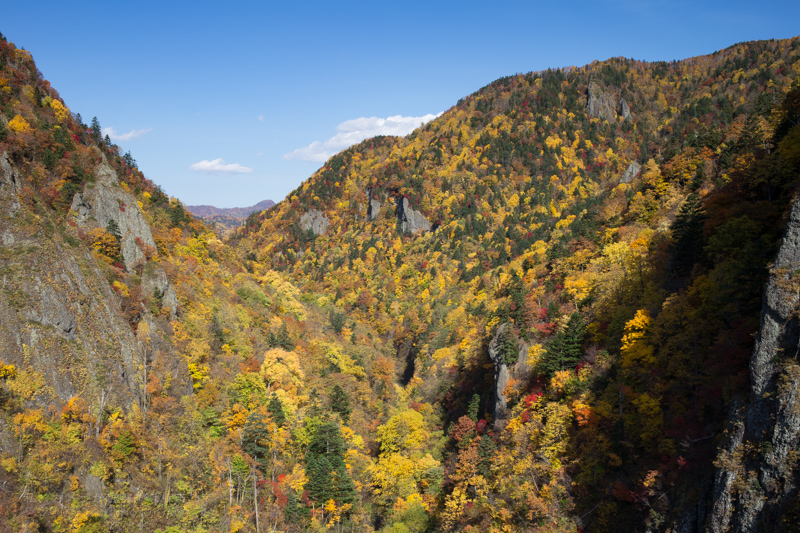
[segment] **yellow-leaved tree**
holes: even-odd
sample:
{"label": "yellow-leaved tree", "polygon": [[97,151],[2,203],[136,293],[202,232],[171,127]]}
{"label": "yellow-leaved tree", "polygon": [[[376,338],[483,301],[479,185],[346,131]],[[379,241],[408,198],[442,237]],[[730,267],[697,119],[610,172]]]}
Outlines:
{"label": "yellow-leaved tree", "polygon": [[399,498],[408,498],[415,494],[422,494],[427,487],[426,479],[428,474],[439,466],[439,462],[434,459],[430,453],[424,453],[429,433],[424,417],[418,411],[408,409],[400,412],[391,417],[386,423],[377,429],[377,439],[380,443],[381,453],[377,463],[369,469],[372,478],[373,490],[379,503],[392,506]]}
{"label": "yellow-leaved tree", "polygon": [[297,387],[301,387],[304,377],[304,373],[301,367],[300,361],[297,353],[293,351],[288,351],[278,347],[269,349],[265,354],[263,362],[261,366],[261,372],[269,388],[273,386],[284,388]]}

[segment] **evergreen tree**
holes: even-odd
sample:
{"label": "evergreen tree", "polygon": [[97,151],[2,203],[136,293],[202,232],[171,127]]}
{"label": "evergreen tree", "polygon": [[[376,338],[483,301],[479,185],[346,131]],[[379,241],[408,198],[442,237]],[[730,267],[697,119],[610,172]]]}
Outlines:
{"label": "evergreen tree", "polygon": [[483,435],[479,441],[478,450],[479,461],[477,468],[478,473],[486,478],[489,478],[492,472],[491,461],[496,452],[496,446],[491,438],[487,435]]}
{"label": "evergreen tree", "polygon": [[573,312],[564,328],[559,331],[547,345],[544,356],[540,364],[540,372],[551,378],[557,371],[576,366],[581,356],[581,350],[585,334],[585,325],[579,312]]}
{"label": "evergreen tree", "polygon": [[191,221],[192,218],[191,215],[186,212],[183,205],[179,201],[175,201],[173,205],[169,209],[170,223],[175,227],[181,226],[184,222]]}
{"label": "evergreen tree", "polygon": [[329,314],[329,320],[332,328],[337,335],[341,334],[345,324],[345,314],[332,309]]}
{"label": "evergreen tree", "polygon": [[96,116],[92,118],[90,129],[91,127],[91,137],[97,144],[101,144],[103,140],[101,130],[102,129]]}
{"label": "evergreen tree", "polygon": [[478,421],[478,417],[480,402],[480,396],[477,394],[473,394],[472,398],[469,405],[467,412],[467,416],[471,419],[476,422]]}
{"label": "evergreen tree", "polygon": [[702,258],[703,250],[703,228],[706,218],[698,195],[691,193],[680,209],[672,225],[673,243],[673,272],[679,277],[689,274],[695,264]]}
{"label": "evergreen tree", "polygon": [[272,393],[269,401],[267,407],[268,412],[271,414],[273,420],[276,425],[281,426],[286,422],[286,416],[281,402],[275,393]]}
{"label": "evergreen tree", "polygon": [[287,502],[284,511],[286,520],[290,523],[296,524],[304,521],[309,515],[309,510],[300,503],[294,491],[289,489],[287,496]]}
{"label": "evergreen tree", "polygon": [[308,452],[306,459],[306,474],[308,478],[308,482],[305,487],[311,500],[319,503],[323,503],[332,498],[333,494],[332,477],[333,469],[326,456],[315,453]]}
{"label": "evergreen tree", "polygon": [[335,384],[329,396],[331,410],[339,414],[343,423],[348,424],[350,415],[352,411],[349,397],[345,391],[337,384]]}
{"label": "evergreen tree", "polygon": [[501,333],[499,340],[500,356],[502,361],[507,365],[512,365],[517,362],[519,355],[516,336],[510,328],[508,328]]}
{"label": "evergreen tree", "polygon": [[267,337],[267,343],[270,348],[280,347],[287,351],[292,351],[295,347],[295,343],[291,338],[285,323],[282,323],[277,332],[269,331]]}
{"label": "evergreen tree", "polygon": [[135,160],[132,156],[129,150],[124,154],[123,158],[127,165],[131,167],[132,168],[138,168]]}
{"label": "evergreen tree", "polygon": [[269,419],[261,413],[254,411],[248,415],[243,428],[242,437],[242,449],[254,459],[264,466],[269,450],[267,443],[270,438],[268,427]]}
{"label": "evergreen tree", "polygon": [[344,460],[346,448],[337,423],[328,420],[319,425],[316,429],[306,452],[306,474],[309,480],[306,486],[310,498],[315,502],[322,503],[332,499],[339,503],[353,503],[357,497],[354,483],[347,473]]}
{"label": "evergreen tree", "polygon": [[106,231],[110,234],[114,236],[118,242],[121,238],[120,229],[118,223],[114,219],[110,219],[106,227]]}

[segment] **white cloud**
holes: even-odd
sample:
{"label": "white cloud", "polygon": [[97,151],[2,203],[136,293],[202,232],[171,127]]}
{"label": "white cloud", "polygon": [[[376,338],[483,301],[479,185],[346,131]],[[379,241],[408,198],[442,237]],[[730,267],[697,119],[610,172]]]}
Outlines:
{"label": "white cloud", "polygon": [[220,158],[213,160],[204,160],[190,165],[189,169],[199,173],[216,174],[236,174],[253,172],[253,169],[241,165],[236,163],[231,164],[227,164]]}
{"label": "white cloud", "polygon": [[112,141],[129,141],[135,138],[140,137],[152,131],[152,129],[142,129],[138,130],[134,129],[127,133],[122,134],[118,134],[113,127],[102,128],[101,132],[103,135],[107,135]]}
{"label": "white cloud", "polygon": [[368,138],[380,135],[405,136],[421,125],[430,121],[442,115],[442,112],[437,114],[429,114],[419,117],[409,117],[398,115],[385,118],[371,117],[363,117],[350,120],[340,123],[336,128],[338,133],[325,141],[315,141],[305,147],[297,149],[282,156],[286,160],[298,159],[308,161],[323,162],[339,152]]}
{"label": "white cloud", "polygon": [[262,121],[262,123],[265,119],[263,115],[259,115],[258,117],[258,121]]}

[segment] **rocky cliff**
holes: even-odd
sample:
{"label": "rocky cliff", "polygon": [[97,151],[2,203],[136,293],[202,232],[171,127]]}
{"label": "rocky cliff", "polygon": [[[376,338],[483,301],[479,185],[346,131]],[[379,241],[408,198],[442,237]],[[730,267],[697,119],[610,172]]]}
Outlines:
{"label": "rocky cliff", "polygon": [[406,233],[414,233],[422,231],[431,231],[431,224],[421,212],[417,211],[412,208],[408,199],[404,197],[402,198],[395,198],[396,206],[396,213],[398,221],[401,225],[402,231]]}
{"label": "rocky cliff", "polygon": [[311,209],[300,218],[300,226],[305,231],[311,230],[316,235],[321,235],[326,232],[330,223],[329,219],[320,211],[316,209]]}
{"label": "rocky cliff", "polygon": [[800,447],[800,366],[796,357],[800,351],[800,329],[798,322],[800,307],[800,200],[793,206],[779,253],[770,273],[770,280],[764,292],[760,329],[750,364],[751,387],[749,401],[736,401],[731,411],[726,438],[715,462],[716,470],[713,482],[704,490],[708,508],[702,502],[682,519],[677,530],[683,532],[704,531],[708,533],[794,530],[797,524],[790,524],[788,511],[798,503],[798,451]]}
{"label": "rocky cliff", "polygon": [[609,92],[603,89],[594,81],[590,81],[588,89],[587,113],[590,117],[604,119],[610,121],[614,121],[617,116],[617,104],[613,95]]}
{"label": "rocky cliff", "polygon": [[41,405],[54,401],[64,402],[76,395],[91,398],[111,395],[116,405],[128,405],[138,400],[143,388],[140,373],[144,355],[137,338],[122,313],[120,300],[108,282],[103,272],[83,243],[62,229],[57,229],[45,211],[36,212],[19,201],[21,177],[4,153],[0,159],[0,222],[2,245],[0,249],[0,287],[4,295],[0,300],[0,358],[20,368],[32,388],[29,399]]}

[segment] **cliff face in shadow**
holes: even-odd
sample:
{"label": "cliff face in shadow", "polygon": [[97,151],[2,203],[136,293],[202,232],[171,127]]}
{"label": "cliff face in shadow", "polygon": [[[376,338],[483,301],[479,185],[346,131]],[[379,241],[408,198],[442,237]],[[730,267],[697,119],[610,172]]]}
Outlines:
{"label": "cliff face in shadow", "polygon": [[798,491],[797,451],[800,444],[800,366],[796,357],[800,350],[798,320],[800,293],[800,200],[793,206],[779,253],[770,273],[770,280],[764,291],[760,330],[750,363],[751,387],[749,401],[736,401],[732,408],[726,437],[715,462],[713,485],[709,483],[704,490],[705,501],[698,502],[697,508],[683,517],[677,531],[686,532],[704,531],[708,533],[792,530],[795,526],[789,523],[792,507],[796,506]]}

